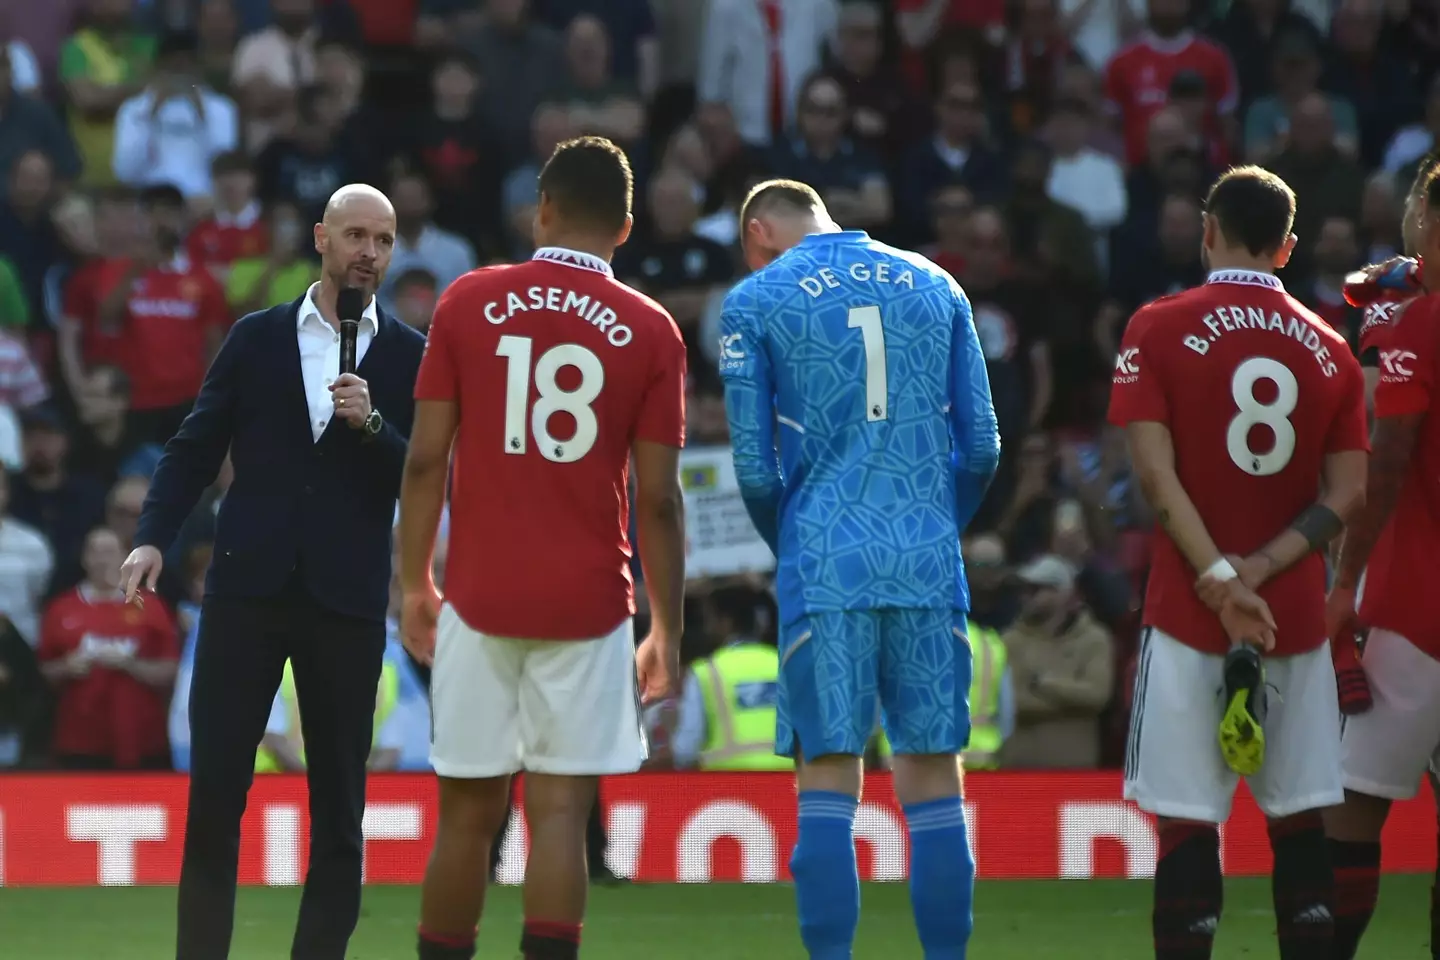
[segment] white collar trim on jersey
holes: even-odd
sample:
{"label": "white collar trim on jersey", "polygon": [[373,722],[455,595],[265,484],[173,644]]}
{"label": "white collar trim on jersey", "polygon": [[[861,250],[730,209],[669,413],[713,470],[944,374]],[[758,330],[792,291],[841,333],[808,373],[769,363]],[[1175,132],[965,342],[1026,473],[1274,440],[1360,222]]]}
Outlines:
{"label": "white collar trim on jersey", "polygon": [[1282,291],[1284,290],[1283,284],[1275,275],[1251,270],[1235,269],[1213,271],[1208,275],[1207,283],[1229,283],[1260,286]]}
{"label": "white collar trim on jersey", "polygon": [[561,247],[547,246],[535,250],[532,260],[545,261],[599,273],[613,277],[613,268],[605,260],[592,254]]}

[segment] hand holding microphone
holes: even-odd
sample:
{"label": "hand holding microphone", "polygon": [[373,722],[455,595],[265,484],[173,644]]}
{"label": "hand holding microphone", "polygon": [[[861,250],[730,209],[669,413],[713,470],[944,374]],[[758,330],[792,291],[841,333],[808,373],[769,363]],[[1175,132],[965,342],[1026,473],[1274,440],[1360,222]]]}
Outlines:
{"label": "hand holding microphone", "polygon": [[340,348],[339,377],[329,385],[335,404],[335,415],[353,429],[367,429],[372,411],[367,383],[356,375],[358,330],[364,307],[364,294],[359,288],[347,287],[339,291],[336,302],[340,331]]}

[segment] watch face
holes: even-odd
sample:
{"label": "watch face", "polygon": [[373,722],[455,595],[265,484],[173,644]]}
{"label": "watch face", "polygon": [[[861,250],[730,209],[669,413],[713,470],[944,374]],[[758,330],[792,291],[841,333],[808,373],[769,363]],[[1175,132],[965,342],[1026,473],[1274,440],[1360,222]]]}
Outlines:
{"label": "watch face", "polygon": [[378,433],[383,425],[383,421],[379,411],[372,411],[367,418],[364,425],[366,430],[371,433]]}

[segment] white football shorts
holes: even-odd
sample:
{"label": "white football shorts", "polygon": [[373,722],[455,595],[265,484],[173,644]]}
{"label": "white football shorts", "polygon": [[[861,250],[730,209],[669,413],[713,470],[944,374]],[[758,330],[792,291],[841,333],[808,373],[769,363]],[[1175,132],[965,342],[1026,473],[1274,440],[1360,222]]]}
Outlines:
{"label": "white football shorts", "polygon": [[[1156,629],[1146,627],[1140,650],[1125,767],[1124,796],[1143,810],[1162,817],[1220,824],[1228,820],[1239,776],[1226,765],[1218,749],[1218,727],[1224,712],[1223,656],[1201,652]],[[1343,801],[1338,695],[1329,644],[1295,656],[1264,659],[1269,711],[1263,724],[1266,741],[1265,760],[1259,772],[1247,780],[1252,794],[1265,816],[1278,818],[1333,805]]]}
{"label": "white football shorts", "polygon": [[1345,788],[1368,795],[1393,800],[1413,798],[1427,767],[1440,763],[1440,664],[1400,635],[1381,629],[1370,629],[1362,660],[1373,698],[1373,708],[1363,714],[1344,718],[1342,730],[1342,768]]}
{"label": "white football shorts", "polygon": [[489,636],[468,627],[448,603],[439,615],[431,694],[433,723],[431,761],[438,776],[475,780],[525,771],[548,774],[582,776],[635,772],[647,757],[648,747],[640,716],[633,624],[629,617],[603,638],[573,641],[530,640]]}

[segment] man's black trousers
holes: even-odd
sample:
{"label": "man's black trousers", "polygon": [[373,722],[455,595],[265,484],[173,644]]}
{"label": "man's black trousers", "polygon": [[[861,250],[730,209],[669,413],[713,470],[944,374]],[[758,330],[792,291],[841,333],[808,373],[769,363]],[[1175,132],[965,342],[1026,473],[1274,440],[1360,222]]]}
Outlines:
{"label": "man's black trousers", "polygon": [[240,827],[255,761],[287,657],[291,660],[300,712],[308,779],[311,840],[306,881],[291,953],[293,960],[342,960],[359,914],[364,844],[362,830],[366,774],[385,639],[385,623],[344,616],[325,609],[294,581],[279,595],[266,598],[209,597],[204,602],[190,691],[191,771],[188,814],[178,901],[177,960],[223,960],[228,956],[234,920]]}

